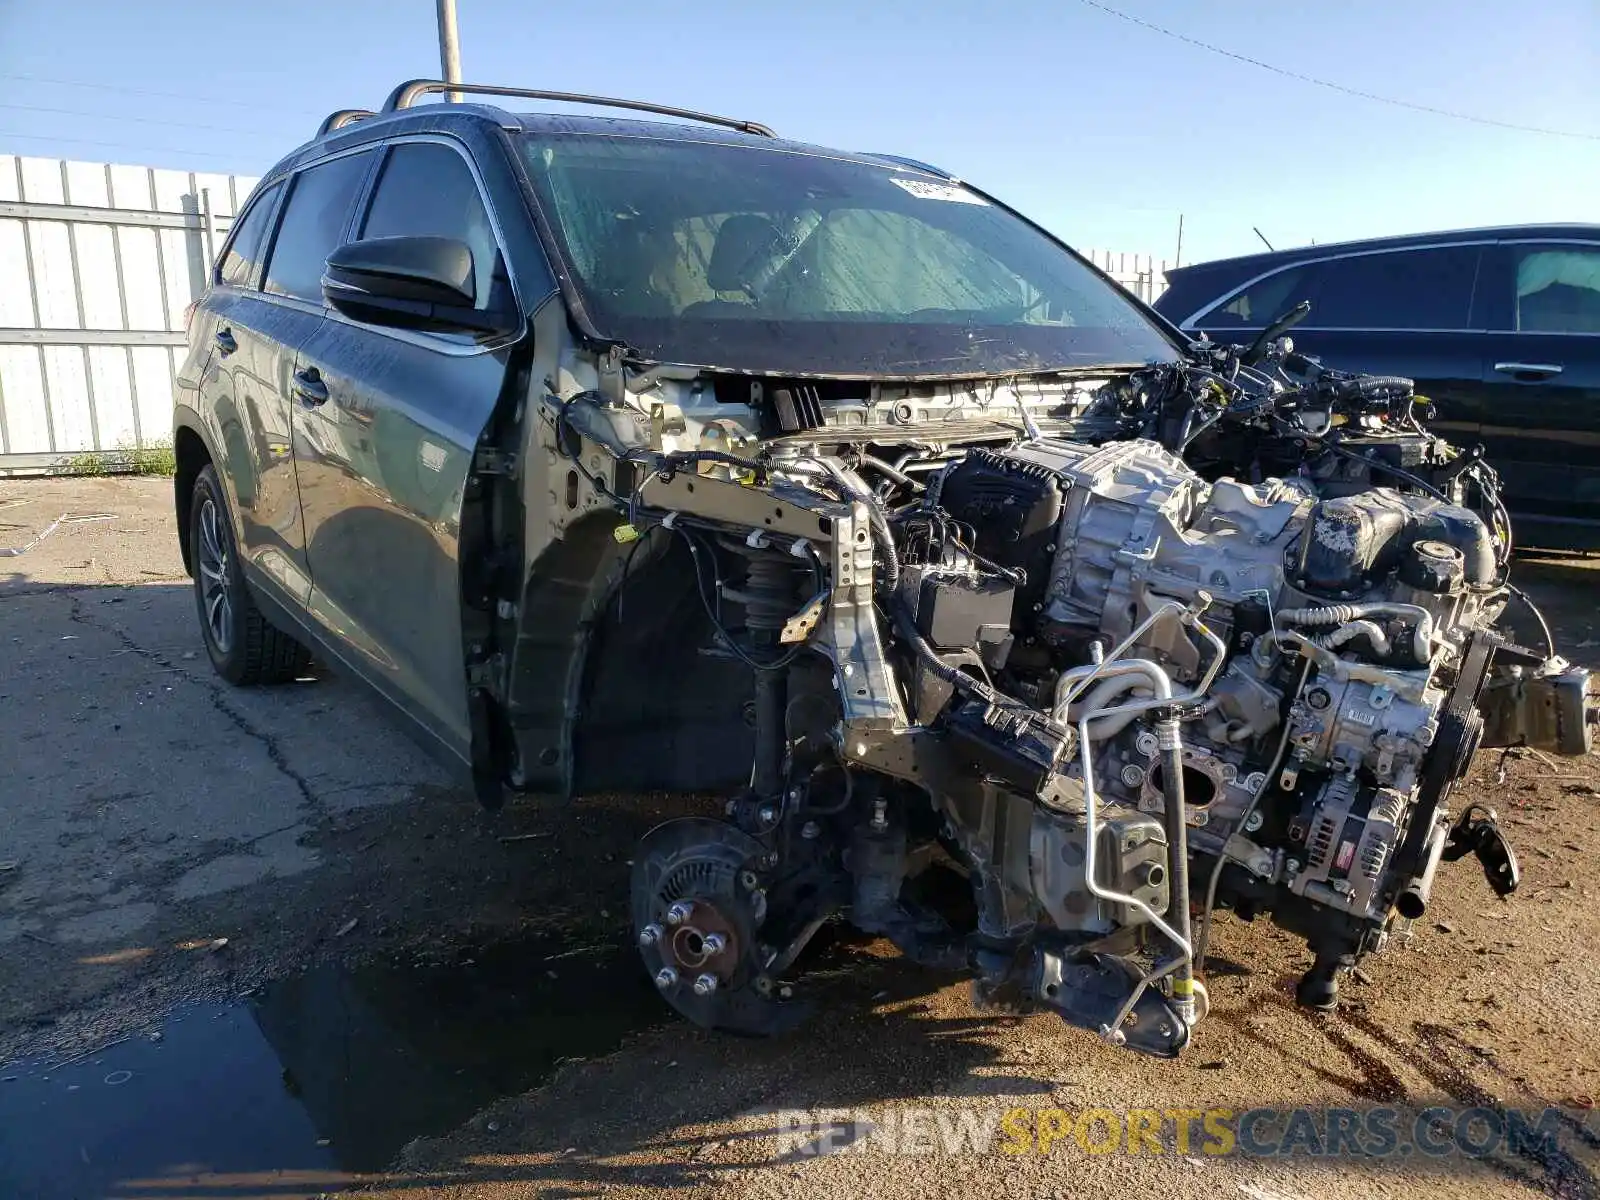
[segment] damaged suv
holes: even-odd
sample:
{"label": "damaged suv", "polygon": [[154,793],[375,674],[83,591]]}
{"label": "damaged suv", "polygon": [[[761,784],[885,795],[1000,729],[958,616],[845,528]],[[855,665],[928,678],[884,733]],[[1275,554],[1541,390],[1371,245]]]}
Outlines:
{"label": "damaged suv", "polygon": [[[1439,863],[1473,854],[1501,896],[1517,887],[1517,863],[1488,809],[1450,797],[1477,747],[1523,744],[1566,755],[1588,751],[1595,717],[1585,672],[1509,633],[1511,531],[1491,465],[1429,433],[1410,380],[1327,371],[1266,329],[1249,348],[1191,342],[1050,235],[988,195],[921,162],[785,142],[761,125],[632,102],[416,80],[397,89],[381,112],[342,111],[266,176],[240,218],[192,322],[176,415],[178,521],[209,657],[236,684],[293,677],[313,649],[383,692],[497,804],[509,792],[570,796],[661,790],[705,796],[705,814],[660,825],[636,849],[631,908],[644,964],[670,1005],[699,1024],[757,1034],[786,1028],[806,1011],[791,969],[820,925],[841,917],[925,963],[971,970],[979,1005],[1008,1012],[1044,1007],[1118,1045],[1171,1057],[1205,1013],[1204,949],[1215,910],[1269,918],[1307,938],[1316,960],[1298,989],[1303,1004],[1332,1005],[1341,972],[1425,911]],[[413,105],[445,90],[643,109],[676,123],[513,113],[479,104]]]}

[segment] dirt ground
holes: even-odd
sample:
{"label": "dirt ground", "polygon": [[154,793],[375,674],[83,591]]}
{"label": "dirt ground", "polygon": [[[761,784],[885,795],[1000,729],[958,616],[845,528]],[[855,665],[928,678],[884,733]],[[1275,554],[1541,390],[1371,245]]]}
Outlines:
{"label": "dirt ground", "polygon": [[[1523,888],[1497,902],[1471,859],[1445,868],[1426,918],[1351,981],[1338,1014],[1313,1017],[1292,1005],[1293,981],[1310,961],[1301,942],[1268,926],[1222,918],[1213,943],[1212,1014],[1175,1064],[1114,1050],[1048,1016],[998,1020],[973,1013],[964,982],[907,968],[875,943],[836,945],[811,987],[823,1014],[793,1036],[760,1042],[704,1035],[677,1021],[650,1022],[601,1057],[574,1056],[532,1092],[508,1094],[467,1121],[412,1143],[385,1172],[294,1174],[261,1162],[248,1176],[186,1166],[160,1185],[134,1181],[108,1195],[290,1197],[349,1190],[419,1200],[608,1195],[1097,1196],[1131,1191],[1256,1197],[1600,1195],[1600,1048],[1600,762],[1484,752],[1456,797],[1493,803],[1521,856]],[[67,523],[25,553],[0,559],[0,1065],[48,1051],[67,1057],[153,1025],[185,1001],[230,1000],[323,963],[450,962],[534,935],[578,948],[626,943],[626,875],[633,841],[673,807],[637,796],[565,808],[520,804],[485,814],[356,687],[333,677],[257,692],[220,685],[205,660],[178,555],[167,480],[0,480],[0,548],[23,546],[61,513],[108,519]],[[1200,1148],[1091,1153],[1069,1136],[1049,1154],[952,1151],[931,1139],[883,1139],[916,1112],[994,1119],[1010,1110],[1253,1109],[1371,1109],[1565,1109],[1558,1150],[1471,1158],[1211,1155]],[[1569,658],[1600,668],[1600,561],[1527,557],[1516,577],[1545,607]],[[825,1108],[852,1114],[818,1154],[795,1148],[789,1111]]]}

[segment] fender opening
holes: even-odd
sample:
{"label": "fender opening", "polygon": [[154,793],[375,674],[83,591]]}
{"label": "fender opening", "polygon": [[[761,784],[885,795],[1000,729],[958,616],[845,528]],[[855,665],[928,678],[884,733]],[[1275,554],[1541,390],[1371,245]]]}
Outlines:
{"label": "fender opening", "polygon": [[670,531],[658,530],[625,547],[611,537],[614,521],[599,517],[571,526],[537,563],[524,598],[510,679],[510,717],[519,766],[516,790],[570,797],[627,791],[718,792],[748,785],[754,751],[753,678],[748,668],[719,643],[699,592],[693,558]]}
{"label": "fender opening", "polygon": [[176,525],[182,562],[186,573],[193,575],[192,550],[190,542],[190,517],[195,481],[204,467],[211,464],[211,458],[200,435],[189,427],[180,425],[176,428],[174,436],[174,498]]}

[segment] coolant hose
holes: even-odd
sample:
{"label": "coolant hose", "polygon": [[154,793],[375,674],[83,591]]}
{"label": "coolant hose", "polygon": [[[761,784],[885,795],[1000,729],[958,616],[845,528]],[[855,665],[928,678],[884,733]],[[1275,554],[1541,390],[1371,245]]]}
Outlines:
{"label": "coolant hose", "polygon": [[1171,698],[1170,681],[1163,668],[1150,659],[1117,659],[1110,662],[1076,668],[1062,673],[1057,682],[1053,716],[1059,722],[1066,720],[1068,711],[1093,711],[1096,706],[1079,704],[1075,697],[1077,693],[1076,685],[1088,677],[1105,681],[1096,686],[1096,692],[1104,688],[1109,696],[1113,691],[1105,683],[1135,677],[1135,682],[1144,681],[1156,696],[1165,699]]}
{"label": "coolant hose", "polygon": [[1328,649],[1336,649],[1361,636],[1366,637],[1374,652],[1380,658],[1387,658],[1391,649],[1390,640],[1381,627],[1369,620],[1355,620],[1347,623],[1319,639],[1319,644]]}
{"label": "coolant hose", "polygon": [[1418,605],[1384,602],[1376,602],[1279,610],[1275,618],[1284,624],[1321,628],[1344,626],[1361,618],[1376,616],[1394,616],[1408,618],[1416,623],[1413,648],[1418,665],[1431,662],[1433,639],[1433,616],[1427,609]]}
{"label": "coolant hose", "polygon": [[1110,705],[1112,701],[1133,689],[1142,688],[1150,694],[1149,681],[1144,671],[1136,667],[1132,670],[1121,670],[1122,664],[1117,664],[1111,669],[1114,673],[1093,688],[1086,696],[1070,705],[1067,717],[1074,724],[1086,713],[1091,715],[1090,730],[1095,740],[1102,740],[1115,736],[1141,715],[1136,709],[1099,718],[1092,717],[1095,712]]}

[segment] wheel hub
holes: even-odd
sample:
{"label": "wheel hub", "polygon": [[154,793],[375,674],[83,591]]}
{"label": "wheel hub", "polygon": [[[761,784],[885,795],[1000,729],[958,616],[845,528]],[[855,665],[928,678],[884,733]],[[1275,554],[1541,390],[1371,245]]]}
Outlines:
{"label": "wheel hub", "polygon": [[780,1001],[760,954],[757,932],[766,913],[760,868],[767,854],[762,844],[728,823],[703,819],[683,819],[660,825],[642,840],[634,862],[632,905],[638,944],[645,968],[672,1007],[700,1026],[753,1034],[772,1034],[790,1027],[804,1017],[800,1006]]}

